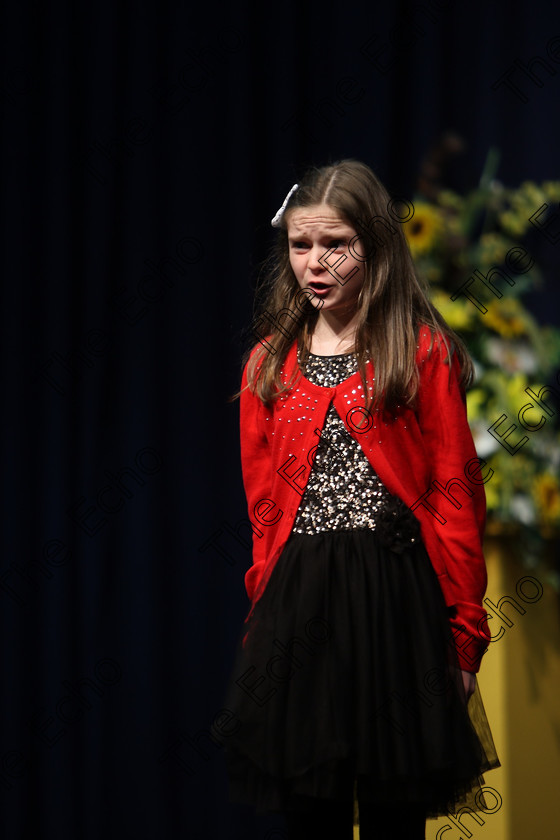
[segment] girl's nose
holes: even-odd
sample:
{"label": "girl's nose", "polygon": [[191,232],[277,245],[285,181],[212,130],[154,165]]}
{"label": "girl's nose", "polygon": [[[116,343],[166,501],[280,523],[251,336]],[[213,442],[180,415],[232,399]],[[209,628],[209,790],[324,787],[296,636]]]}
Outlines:
{"label": "girl's nose", "polygon": [[327,252],[324,247],[320,246],[313,246],[309,253],[309,260],[308,267],[313,270],[324,270],[324,265],[322,265],[321,260]]}

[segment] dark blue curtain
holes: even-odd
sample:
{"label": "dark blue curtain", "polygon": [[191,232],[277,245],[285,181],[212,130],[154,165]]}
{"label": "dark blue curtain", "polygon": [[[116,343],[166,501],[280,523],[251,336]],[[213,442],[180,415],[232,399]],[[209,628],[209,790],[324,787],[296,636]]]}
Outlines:
{"label": "dark blue curtain", "polygon": [[[369,163],[393,193],[412,196],[422,158],[445,130],[462,136],[466,148],[447,171],[450,187],[475,187],[490,146],[502,150],[498,177],[506,184],[557,178],[560,80],[560,13],[546,3],[510,2],[470,4],[432,0],[375,4],[308,3],[200,5],[183,2],[102,2],[8,2],[1,13],[1,174],[2,504],[0,606],[2,660],[0,774],[2,836],[11,840],[266,838],[284,837],[281,818],[255,817],[249,807],[228,804],[223,751],[208,729],[214,720],[225,744],[231,723],[222,709],[224,688],[247,603],[242,577],[250,562],[239,461],[237,404],[226,401],[238,386],[257,269],[271,241],[270,219],[305,166],[352,156]],[[547,276],[547,287],[532,303],[537,316],[557,318],[559,295],[553,279],[559,248],[541,238],[533,245]]]}

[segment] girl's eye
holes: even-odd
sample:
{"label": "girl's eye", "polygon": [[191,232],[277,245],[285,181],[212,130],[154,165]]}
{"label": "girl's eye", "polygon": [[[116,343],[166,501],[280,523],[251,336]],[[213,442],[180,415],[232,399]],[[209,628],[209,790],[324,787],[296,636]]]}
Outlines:
{"label": "girl's eye", "polygon": [[[334,249],[338,250],[346,246],[346,240],[342,239],[335,239],[330,241],[328,245],[328,249]],[[310,247],[309,244],[303,241],[295,241],[291,243],[291,248],[295,250],[304,250]]]}

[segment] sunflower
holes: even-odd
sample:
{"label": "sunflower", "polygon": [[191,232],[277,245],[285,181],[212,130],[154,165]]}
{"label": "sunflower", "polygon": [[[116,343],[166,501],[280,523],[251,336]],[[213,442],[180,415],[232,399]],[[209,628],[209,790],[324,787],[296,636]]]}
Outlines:
{"label": "sunflower", "polygon": [[517,298],[505,298],[499,301],[493,301],[487,304],[487,312],[483,315],[486,325],[505,338],[512,338],[526,334],[527,330],[527,323],[524,310]]}
{"label": "sunflower", "polygon": [[504,232],[509,235],[515,238],[523,236],[526,232],[529,225],[528,218],[526,218],[523,212],[517,212],[512,209],[508,209],[499,214],[498,217],[499,222]]}
{"label": "sunflower", "polygon": [[466,394],[469,422],[483,419],[484,415],[483,408],[487,399],[487,395],[483,388],[477,387],[473,387]]}
{"label": "sunflower", "polygon": [[443,226],[441,216],[438,210],[429,204],[423,203],[416,203],[413,218],[404,227],[405,234],[413,257],[429,252],[437,241],[441,232]]}
{"label": "sunflower", "polygon": [[503,490],[502,489],[502,481],[499,470],[494,469],[494,473],[491,475],[491,479],[485,484],[484,488],[485,492],[487,509],[489,513],[494,513],[500,510]]}
{"label": "sunflower", "polygon": [[543,473],[536,478],[533,487],[534,495],[539,517],[543,525],[551,526],[560,524],[560,485],[556,476],[549,473]]}
{"label": "sunflower", "polygon": [[546,181],[548,182],[543,182],[542,187],[545,193],[548,200],[555,201],[560,201],[560,182],[556,181]]}
{"label": "sunflower", "polygon": [[459,299],[452,301],[449,294],[437,289],[433,289],[430,293],[430,298],[432,303],[448,324],[452,329],[458,331],[467,330],[472,327],[475,321],[476,315],[474,308],[467,298]]}

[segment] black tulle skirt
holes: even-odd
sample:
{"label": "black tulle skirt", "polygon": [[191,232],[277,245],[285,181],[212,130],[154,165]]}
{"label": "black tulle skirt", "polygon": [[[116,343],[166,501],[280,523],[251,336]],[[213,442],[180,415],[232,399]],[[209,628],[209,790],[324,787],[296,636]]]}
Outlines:
{"label": "black tulle skirt", "polygon": [[314,535],[292,534],[252,615],[241,630],[225,703],[237,723],[224,746],[231,801],[255,804],[258,813],[306,809],[321,799],[366,801],[390,806],[423,805],[428,817],[453,812],[463,803],[479,810],[485,808],[481,773],[499,764],[478,688],[466,704],[446,607],[434,570],[421,542],[395,552],[387,547],[374,530],[331,531]]}

